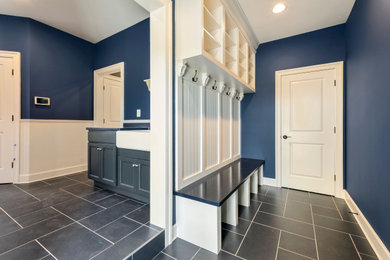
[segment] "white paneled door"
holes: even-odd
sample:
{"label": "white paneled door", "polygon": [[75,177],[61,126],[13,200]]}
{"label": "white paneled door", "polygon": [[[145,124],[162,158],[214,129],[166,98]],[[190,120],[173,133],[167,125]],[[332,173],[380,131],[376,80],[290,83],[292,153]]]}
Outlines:
{"label": "white paneled door", "polygon": [[326,194],[334,195],[335,189],[335,183],[334,179],[335,171],[336,139],[336,89],[335,85],[336,73],[335,69],[319,69],[319,70],[288,74],[281,77],[280,109],[281,115],[281,158],[282,186],[292,188]]}
{"label": "white paneled door", "polygon": [[15,98],[16,93],[13,74],[13,58],[0,57],[0,183],[8,183],[13,182],[14,147],[15,140],[14,139],[15,130],[14,125],[15,115],[13,115],[16,97]]}
{"label": "white paneled door", "polygon": [[103,126],[108,128],[113,127],[113,128],[120,127],[121,123],[121,112],[120,114],[121,106],[121,78],[116,79],[115,77],[109,76],[104,77],[103,105],[103,113],[104,115]]}

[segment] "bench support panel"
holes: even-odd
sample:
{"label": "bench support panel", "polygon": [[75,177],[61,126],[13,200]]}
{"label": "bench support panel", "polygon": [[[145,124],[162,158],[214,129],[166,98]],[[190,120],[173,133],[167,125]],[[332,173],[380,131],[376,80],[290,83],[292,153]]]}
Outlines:
{"label": "bench support panel", "polygon": [[246,206],[244,207],[249,207],[250,205],[250,178],[249,178],[239,187],[238,191],[239,197],[239,205]]}
{"label": "bench support panel", "polygon": [[230,225],[237,226],[238,224],[238,191],[235,191],[225,202],[222,206],[222,222],[223,222]]}
{"label": "bench support panel", "polygon": [[251,193],[257,194],[258,192],[259,179],[258,170],[256,170],[254,174],[251,177]]}
{"label": "bench support panel", "polygon": [[211,205],[194,200],[185,198],[180,196],[176,196],[177,228],[177,235],[178,237],[214,253],[218,254],[221,249],[221,207]]}

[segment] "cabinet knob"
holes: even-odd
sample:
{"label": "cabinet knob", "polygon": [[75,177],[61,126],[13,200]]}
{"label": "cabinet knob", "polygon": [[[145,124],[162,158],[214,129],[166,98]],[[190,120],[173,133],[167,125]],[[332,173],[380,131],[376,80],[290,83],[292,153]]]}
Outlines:
{"label": "cabinet knob", "polygon": [[102,151],[103,149],[99,147],[98,146],[97,151]]}
{"label": "cabinet knob", "polygon": [[132,164],[132,167],[138,168],[140,165],[138,164]]}

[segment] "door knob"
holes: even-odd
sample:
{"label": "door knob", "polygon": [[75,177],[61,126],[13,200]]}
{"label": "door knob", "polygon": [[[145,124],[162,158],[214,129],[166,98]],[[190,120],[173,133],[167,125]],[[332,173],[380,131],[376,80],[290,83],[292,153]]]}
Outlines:
{"label": "door knob", "polygon": [[283,137],[281,138],[286,139],[291,138],[291,136],[283,135]]}

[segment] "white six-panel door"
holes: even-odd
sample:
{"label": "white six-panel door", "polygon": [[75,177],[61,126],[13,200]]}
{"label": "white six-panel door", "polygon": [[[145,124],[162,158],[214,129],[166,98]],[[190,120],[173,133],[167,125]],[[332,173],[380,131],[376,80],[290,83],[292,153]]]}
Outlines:
{"label": "white six-panel door", "polygon": [[13,172],[12,165],[14,158],[14,149],[15,138],[14,134],[15,134],[13,115],[15,104],[14,105],[16,92],[15,90],[14,77],[12,76],[13,62],[12,58],[2,57],[0,55],[0,183],[6,183],[13,182]]}
{"label": "white six-panel door", "polygon": [[336,123],[336,89],[335,85],[336,73],[335,69],[325,69],[321,70],[289,74],[281,77],[280,109],[281,131],[281,158],[282,186],[292,188],[333,195],[335,191],[335,183],[334,179],[335,171],[336,139],[335,129]]}
{"label": "white six-panel door", "polygon": [[110,77],[108,76],[103,79],[104,88],[103,95],[103,107],[104,121],[103,126],[108,128],[113,127],[113,128],[120,127],[121,125],[121,83],[120,79],[115,79],[115,77]]}

